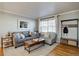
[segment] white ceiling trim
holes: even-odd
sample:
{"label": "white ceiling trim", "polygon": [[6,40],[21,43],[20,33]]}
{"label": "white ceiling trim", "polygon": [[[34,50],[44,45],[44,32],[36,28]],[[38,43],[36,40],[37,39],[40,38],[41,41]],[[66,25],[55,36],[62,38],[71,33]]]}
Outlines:
{"label": "white ceiling trim", "polygon": [[77,12],[79,12],[79,10],[71,10],[73,11],[69,11],[58,14],[53,15],[43,16],[45,17],[40,17],[40,19],[43,18],[53,16],[55,17],[56,16],[67,14]]}
{"label": "white ceiling trim", "polygon": [[79,10],[71,10],[73,11],[64,12],[56,15],[62,15],[71,13],[78,12],[79,12]]}
{"label": "white ceiling trim", "polygon": [[0,12],[2,12],[14,15],[21,17],[27,18],[30,19],[34,19],[32,18],[31,18],[18,14],[14,12],[8,10],[0,9]]}

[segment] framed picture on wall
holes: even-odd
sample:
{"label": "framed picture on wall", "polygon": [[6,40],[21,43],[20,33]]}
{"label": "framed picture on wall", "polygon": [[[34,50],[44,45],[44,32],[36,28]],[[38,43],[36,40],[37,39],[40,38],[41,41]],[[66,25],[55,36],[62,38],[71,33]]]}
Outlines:
{"label": "framed picture on wall", "polygon": [[27,29],[28,27],[28,22],[24,20],[17,20],[17,28],[20,29]]}
{"label": "framed picture on wall", "polygon": [[28,26],[27,22],[23,21],[20,21],[20,28],[27,28],[27,24]]}

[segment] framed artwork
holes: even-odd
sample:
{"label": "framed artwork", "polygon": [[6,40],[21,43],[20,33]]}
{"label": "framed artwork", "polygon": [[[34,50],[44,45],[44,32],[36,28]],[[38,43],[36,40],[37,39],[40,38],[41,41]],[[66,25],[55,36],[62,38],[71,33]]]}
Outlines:
{"label": "framed artwork", "polygon": [[28,26],[27,22],[23,21],[20,21],[20,28],[27,28],[27,24]]}
{"label": "framed artwork", "polygon": [[17,28],[20,29],[27,29],[28,27],[28,22],[24,20],[18,20],[17,23]]}

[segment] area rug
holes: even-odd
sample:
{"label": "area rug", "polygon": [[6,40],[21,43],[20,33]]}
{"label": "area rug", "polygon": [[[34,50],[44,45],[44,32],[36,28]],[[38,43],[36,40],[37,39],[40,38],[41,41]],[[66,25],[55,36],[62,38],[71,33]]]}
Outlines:
{"label": "area rug", "polygon": [[48,55],[50,51],[54,49],[58,44],[56,43],[52,45],[51,46],[47,45],[41,47],[35,50],[31,51],[30,55],[26,50],[25,51],[23,46],[22,46],[15,49],[14,47],[5,48],[4,51],[4,56],[44,56]]}

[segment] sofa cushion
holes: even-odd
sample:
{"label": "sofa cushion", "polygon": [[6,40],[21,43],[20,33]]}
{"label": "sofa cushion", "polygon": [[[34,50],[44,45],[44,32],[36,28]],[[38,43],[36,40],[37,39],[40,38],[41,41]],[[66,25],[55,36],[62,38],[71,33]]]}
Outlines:
{"label": "sofa cushion", "polygon": [[19,39],[15,42],[20,43],[24,42],[24,40],[23,39]]}
{"label": "sofa cushion", "polygon": [[29,36],[29,32],[28,31],[24,31],[23,34],[26,36],[24,37],[28,37]]}
{"label": "sofa cushion", "polygon": [[32,32],[31,36],[37,38],[38,38],[42,35],[40,33]]}
{"label": "sofa cushion", "polygon": [[28,40],[33,39],[33,37],[27,37],[23,40]]}

